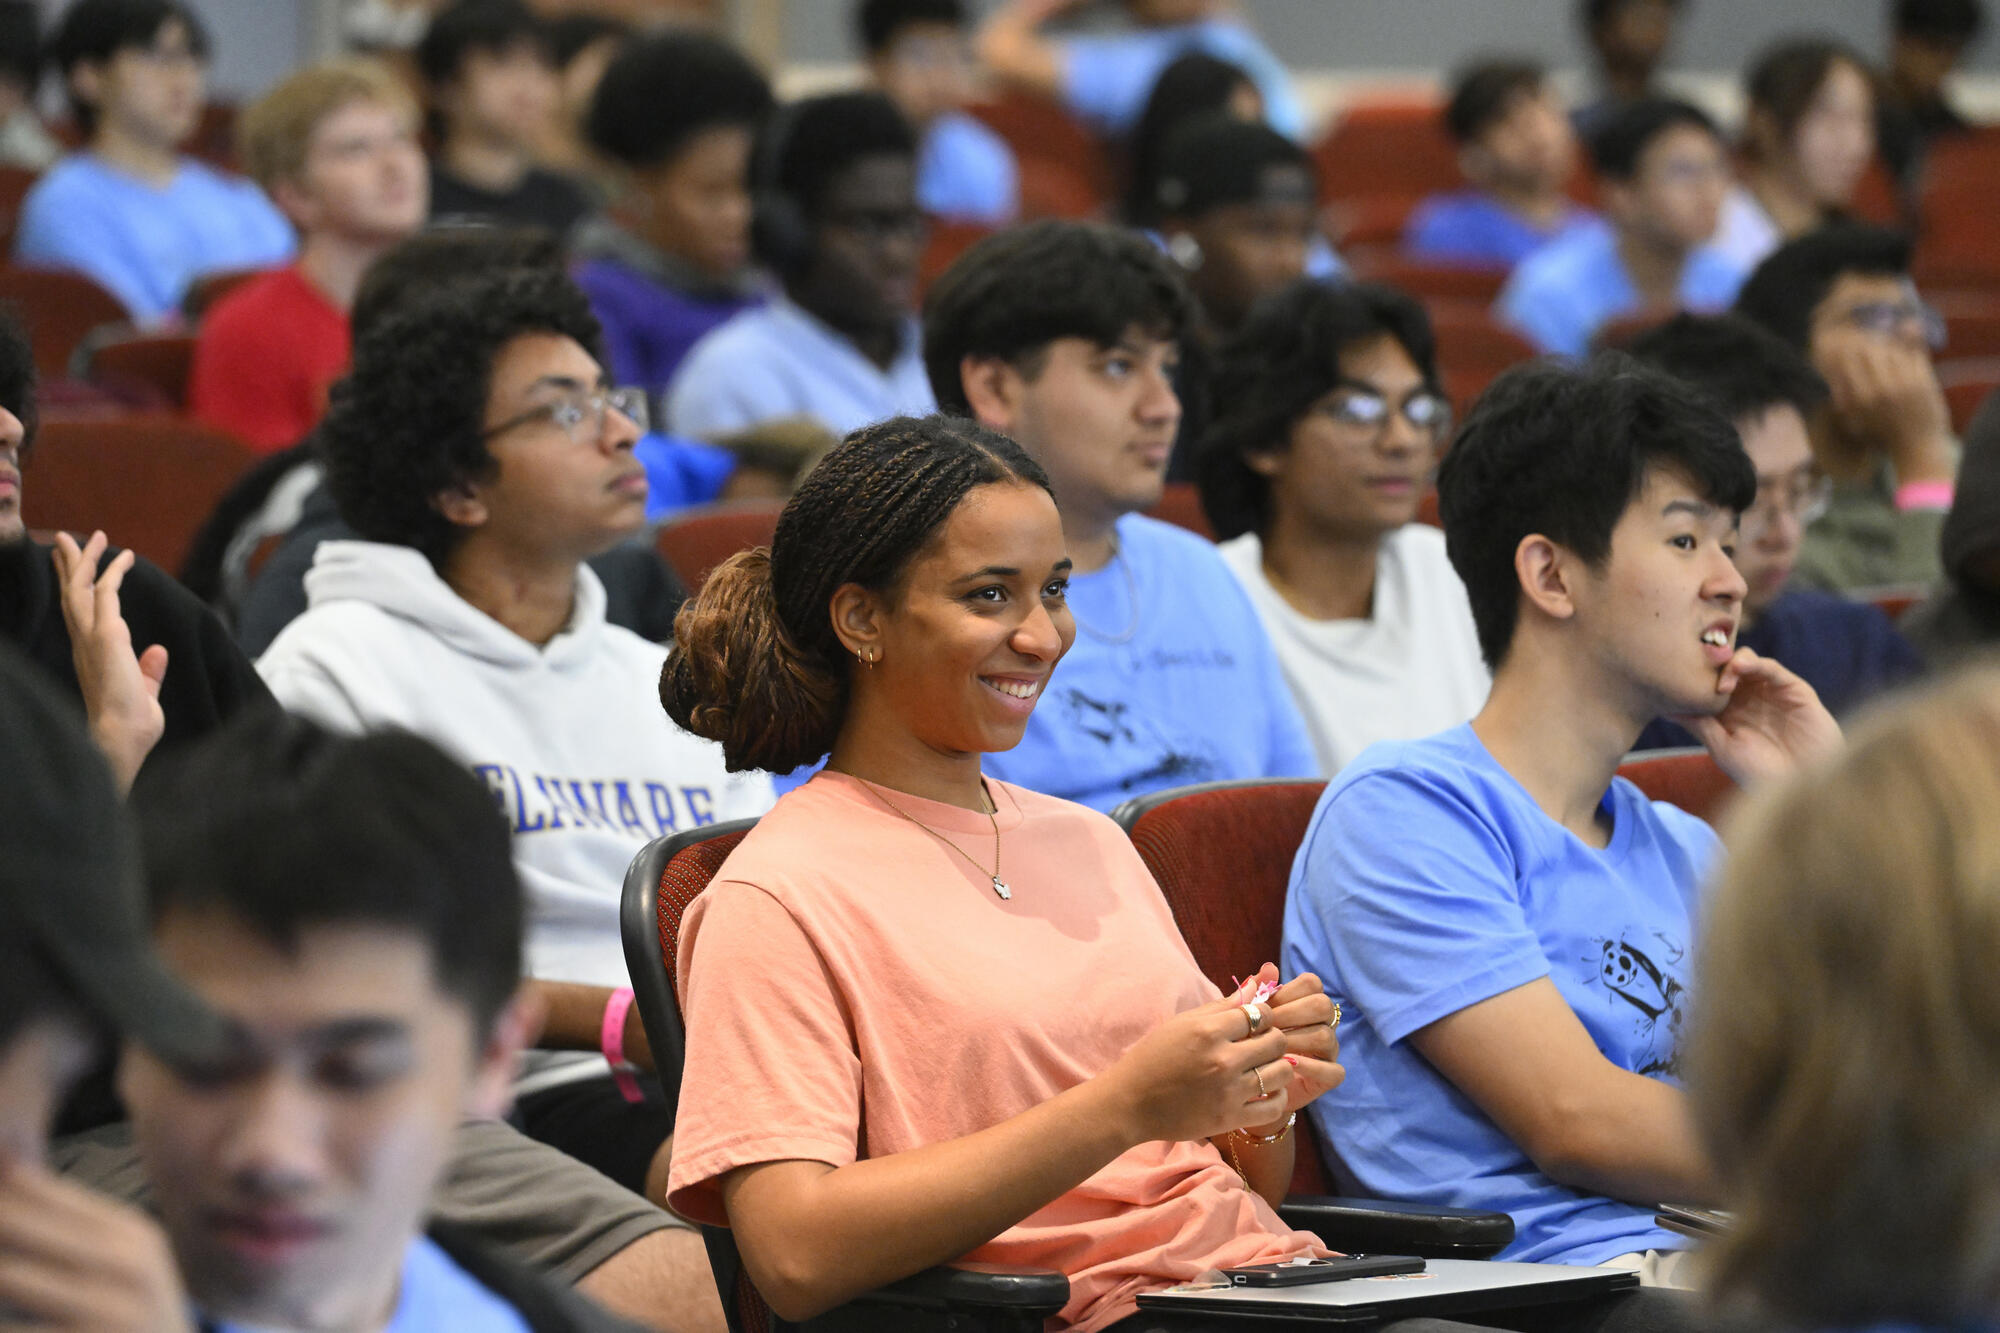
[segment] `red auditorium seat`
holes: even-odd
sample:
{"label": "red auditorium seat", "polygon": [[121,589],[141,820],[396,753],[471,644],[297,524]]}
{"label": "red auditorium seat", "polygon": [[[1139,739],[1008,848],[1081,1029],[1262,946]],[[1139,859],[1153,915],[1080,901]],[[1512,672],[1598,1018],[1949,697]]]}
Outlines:
{"label": "red auditorium seat", "polygon": [[1443,127],[1441,103],[1434,97],[1382,97],[1361,98],[1346,108],[1313,150],[1324,201],[1374,196],[1400,196],[1414,201],[1460,184],[1456,147]]}
{"label": "red auditorium seat", "polygon": [[1431,309],[1436,337],[1438,362],[1447,392],[1461,415],[1493,379],[1507,368],[1538,356],[1536,347],[1519,334],[1495,321],[1485,310],[1438,306]]}
{"label": "red auditorium seat", "polygon": [[34,450],[24,469],[24,509],[37,526],[83,533],[102,528],[114,544],[133,549],[170,572],[178,572],[192,536],[228,488],[257,458],[245,445],[214,429],[178,417],[146,414],[114,417],[44,418]]}
{"label": "red auditorium seat", "polygon": [[656,532],[656,548],[691,594],[699,589],[711,570],[735,553],[771,542],[784,502],[759,500],[702,507],[668,519]]}
{"label": "red auditorium seat", "polygon": [[1953,358],[1939,362],[1937,371],[1950,411],[1954,430],[1963,434],[1986,399],[2000,384],[2000,355],[1964,359]]}
{"label": "red auditorium seat", "polygon": [[1105,149],[1096,137],[1055,100],[1023,92],[1009,91],[971,105],[966,109],[1006,140],[1019,162],[1022,214],[1027,220],[1044,217],[1086,218],[1104,214],[1112,175]]}
{"label": "red auditorium seat", "polygon": [[1149,516],[1173,524],[1210,540],[1214,539],[1214,532],[1203,509],[1197,487],[1190,483],[1168,483],[1160,502],[1147,512]]}
{"label": "red auditorium seat", "polygon": [[1915,266],[1922,282],[1931,287],[1943,282],[2000,283],[2000,211],[1993,208],[1994,183],[2000,180],[2000,127],[1986,127],[1936,141],[1929,150],[1920,189],[1918,242]]}
{"label": "red auditorium seat", "polygon": [[85,337],[101,327],[128,323],[127,312],[117,298],[86,276],[74,272],[0,266],[0,301],[18,309],[33,347],[38,375],[45,381],[68,377],[72,355]]}
{"label": "red auditorium seat", "polygon": [[1508,275],[1507,270],[1432,263],[1399,255],[1371,255],[1351,260],[1357,276],[1396,287],[1428,303],[1444,301],[1460,303],[1484,309],[1496,299]]}
{"label": "red auditorium seat", "polygon": [[1703,748],[1642,752],[1619,766],[1618,775],[1632,781],[1649,799],[1669,802],[1713,824],[1737,792],[1735,783]]}
{"label": "red auditorium seat", "polygon": [[195,340],[191,335],[144,335],[107,342],[87,350],[85,378],[123,400],[151,408],[184,410]]}

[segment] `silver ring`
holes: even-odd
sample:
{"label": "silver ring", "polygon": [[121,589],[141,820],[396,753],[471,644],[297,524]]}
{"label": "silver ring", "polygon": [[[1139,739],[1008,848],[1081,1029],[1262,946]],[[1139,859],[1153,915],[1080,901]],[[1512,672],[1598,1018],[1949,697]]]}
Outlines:
{"label": "silver ring", "polygon": [[1260,1030],[1264,1015],[1260,1006],[1253,1002],[1241,1006],[1249,1025],[1248,1035],[1255,1036]]}
{"label": "silver ring", "polygon": [[1266,1099],[1271,1095],[1262,1077],[1261,1066],[1252,1070],[1259,1089],[1259,1100]]}

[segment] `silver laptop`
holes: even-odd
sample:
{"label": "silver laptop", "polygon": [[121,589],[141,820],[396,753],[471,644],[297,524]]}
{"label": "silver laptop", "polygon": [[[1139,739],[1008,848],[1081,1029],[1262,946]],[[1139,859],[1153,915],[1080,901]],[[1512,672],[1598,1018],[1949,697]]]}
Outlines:
{"label": "silver laptop", "polygon": [[1420,1315],[1449,1315],[1586,1300],[1638,1287],[1637,1273],[1563,1265],[1432,1259],[1421,1274],[1351,1279],[1287,1287],[1196,1287],[1192,1284],[1137,1296],[1138,1306],[1149,1311],[1248,1316],[1340,1324],[1355,1324]]}

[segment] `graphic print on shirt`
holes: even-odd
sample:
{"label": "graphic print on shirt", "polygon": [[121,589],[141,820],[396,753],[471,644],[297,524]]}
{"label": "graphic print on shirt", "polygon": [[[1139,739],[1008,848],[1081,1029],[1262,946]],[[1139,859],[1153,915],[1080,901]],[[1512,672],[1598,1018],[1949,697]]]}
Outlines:
{"label": "graphic print on shirt", "polygon": [[1144,791],[1205,781],[1217,776],[1222,768],[1219,755],[1197,754],[1154,732],[1142,714],[1135,714],[1125,701],[1099,700],[1075,688],[1057,690],[1056,699],[1062,722],[1073,731],[1099,743],[1105,752],[1137,752],[1130,762],[1118,766],[1126,774],[1120,785],[1127,791]]}
{"label": "graphic print on shirt", "polygon": [[1598,968],[1586,984],[1602,984],[1610,1004],[1627,1006],[1636,1011],[1636,1034],[1650,1042],[1650,1048],[1632,1064],[1633,1071],[1646,1076],[1677,1077],[1679,1070],[1679,1044],[1687,995],[1685,986],[1673,971],[1686,961],[1686,948],[1659,931],[1651,931],[1647,948],[1642,949],[1627,936],[1598,938],[1599,955],[1581,960]]}
{"label": "graphic print on shirt", "polygon": [[689,828],[717,823],[715,795],[707,785],[671,787],[656,781],[617,779],[575,779],[521,772],[506,764],[475,764],[471,771],[485,784],[515,835],[585,828],[634,834],[648,839]]}

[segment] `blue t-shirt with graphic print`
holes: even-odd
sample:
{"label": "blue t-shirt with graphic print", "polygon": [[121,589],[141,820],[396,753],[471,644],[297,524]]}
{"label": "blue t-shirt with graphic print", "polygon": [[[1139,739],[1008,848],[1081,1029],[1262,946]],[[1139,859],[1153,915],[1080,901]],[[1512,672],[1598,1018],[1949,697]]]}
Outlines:
{"label": "blue t-shirt with graphic print", "polygon": [[1281,964],[1287,976],[1313,970],[1342,1005],[1343,1084],[1310,1107],[1350,1186],[1383,1198],[1508,1212],[1518,1230],[1502,1259],[1592,1264],[1622,1254],[1689,1243],[1654,1224],[1652,1208],[1584,1193],[1556,1183],[1407,1041],[1409,1035],[1446,1016],[1543,977],[1549,977],[1607,1059],[1622,1069],[1675,1083],[1701,883],[1720,846],[1710,826],[1674,806],[1650,801],[1628,780],[1615,779],[1602,804],[1613,826],[1607,847],[1592,848],[1543,812],[1466,724],[1421,740],[1375,744],[1339,775],[1321,798],[1293,867]]}
{"label": "blue t-shirt with graphic print", "polygon": [[1264,628],[1248,598],[1211,543],[1182,529],[1141,515],[1126,515],[1117,524],[1119,555],[1103,568],[1071,579],[1068,601],[1079,626],[1074,644],[1057,667],[1016,748],[984,756],[983,768],[994,777],[1108,812],[1127,799],[1169,787],[1226,779],[1319,776],[1317,759]]}

